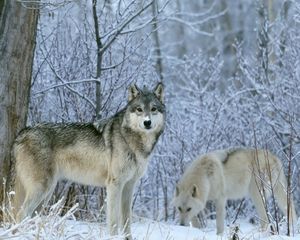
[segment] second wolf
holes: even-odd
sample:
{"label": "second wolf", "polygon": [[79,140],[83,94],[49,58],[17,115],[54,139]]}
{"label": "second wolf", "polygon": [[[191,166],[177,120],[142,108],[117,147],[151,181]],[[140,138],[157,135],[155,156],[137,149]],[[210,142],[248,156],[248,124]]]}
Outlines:
{"label": "second wolf", "polygon": [[15,207],[17,211],[17,220],[21,221],[25,216],[31,216],[36,208],[50,197],[58,181],[65,178],[83,184],[107,187],[107,213],[108,225],[111,235],[118,234],[118,229],[125,232],[127,239],[131,239],[130,227],[131,211],[131,203],[135,184],[145,171],[149,156],[164,128],[165,116],[165,109],[163,99],[163,84],[158,84],[153,91],[141,90],[134,85],[129,88],[129,102],[125,108],[109,119],[92,124],[75,123],[71,124],[41,124],[34,127],[24,129],[16,139],[13,150],[16,161],[16,184]]}
{"label": "second wolf", "polygon": [[[250,196],[258,213],[263,229],[267,225],[268,219],[263,199],[264,189],[267,196],[270,195],[270,189],[272,188],[279,207],[286,215],[287,211],[287,194],[286,196],[287,183],[280,160],[268,151],[251,149],[241,149],[228,149],[211,152],[197,158],[185,171],[176,188],[174,203],[179,212],[181,225],[188,225],[190,220],[194,226],[200,226],[196,215],[204,209],[207,201],[212,199],[216,204],[216,212],[217,234],[222,234],[224,230],[225,209],[226,199],[237,199]],[[291,199],[290,212],[290,223],[296,224],[297,218],[293,202]]]}

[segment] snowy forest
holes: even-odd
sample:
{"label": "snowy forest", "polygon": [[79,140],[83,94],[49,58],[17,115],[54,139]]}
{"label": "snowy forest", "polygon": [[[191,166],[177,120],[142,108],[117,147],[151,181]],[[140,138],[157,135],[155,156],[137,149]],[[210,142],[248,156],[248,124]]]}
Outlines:
{"label": "snowy forest", "polygon": [[[175,187],[187,165],[199,155],[213,150],[239,146],[246,147],[268,149],[282,160],[284,171],[290,182],[290,187],[298,215],[300,214],[300,21],[300,2],[293,0],[249,0],[245,1],[227,0],[105,0],[53,0],[29,1],[20,1],[23,8],[38,9],[38,19],[36,31],[27,122],[28,127],[43,122],[91,122],[112,116],[126,105],[128,97],[128,87],[135,82],[140,87],[146,86],[151,89],[159,82],[163,82],[165,89],[166,123],[164,131],[151,156],[147,172],[137,185],[133,201],[133,215],[162,222],[177,223],[177,213],[172,203]],[[79,210],[73,214],[78,220],[105,221],[106,189],[80,185],[72,182],[66,181],[59,183],[51,200],[52,204],[65,197],[63,211],[67,212],[77,203]],[[258,223],[257,215],[250,200],[228,201],[226,222],[231,224],[237,217]],[[271,198],[267,205],[272,221],[279,221],[274,213],[278,211]],[[214,206],[208,203],[207,212],[214,211]]]}

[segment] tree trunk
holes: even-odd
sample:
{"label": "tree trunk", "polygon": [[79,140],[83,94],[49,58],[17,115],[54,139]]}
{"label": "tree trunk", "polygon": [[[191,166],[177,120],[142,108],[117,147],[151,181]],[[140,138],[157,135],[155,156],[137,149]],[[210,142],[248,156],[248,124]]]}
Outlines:
{"label": "tree trunk", "polygon": [[[186,32],[185,28],[183,24],[177,24],[177,30],[176,32],[178,39],[181,39],[181,42],[179,46],[178,47],[178,58],[180,59],[184,59],[184,57],[187,53],[187,47],[186,36]],[[178,0],[176,2],[176,11],[181,12],[183,12],[182,7],[182,1]]]}
{"label": "tree trunk", "polygon": [[[26,124],[29,97],[35,42],[38,14],[38,10],[33,10],[31,5],[26,7],[21,2],[15,1],[5,0],[0,2],[0,173],[1,183],[5,178],[7,181],[6,187],[10,185],[10,171],[12,166],[11,153],[11,146],[17,134]],[[0,184],[0,201],[4,201],[3,190],[4,184]]]}
{"label": "tree trunk", "polygon": [[152,5],[153,23],[152,25],[154,37],[155,45],[155,56],[156,60],[155,67],[160,79],[160,82],[163,82],[163,73],[162,56],[159,37],[158,31],[157,14],[158,5],[157,7],[157,0],[153,0]]}
{"label": "tree trunk", "polygon": [[258,34],[258,52],[257,57],[259,61],[261,64],[261,73],[260,73],[258,78],[258,82],[263,83],[269,85],[270,81],[269,80],[269,63],[270,51],[269,47],[270,43],[269,34],[269,9],[268,5],[269,1],[265,0],[259,5],[258,12],[259,19]]}
{"label": "tree trunk", "polygon": [[97,0],[92,0],[93,6],[93,17],[95,29],[95,37],[97,45],[97,59],[96,76],[96,80],[97,78],[98,82],[96,82],[96,118],[97,120],[101,119],[101,108],[102,107],[101,84],[100,80],[101,74],[101,68],[102,64],[103,54],[101,51],[103,45],[101,41],[99,27],[99,23],[97,13]]}

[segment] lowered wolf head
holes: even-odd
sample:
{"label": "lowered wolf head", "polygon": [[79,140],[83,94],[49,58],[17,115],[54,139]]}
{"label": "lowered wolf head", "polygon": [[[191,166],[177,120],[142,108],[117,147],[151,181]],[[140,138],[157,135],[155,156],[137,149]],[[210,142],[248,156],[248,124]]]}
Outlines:
{"label": "lowered wolf head", "polygon": [[163,85],[160,83],[151,91],[145,88],[143,90],[139,89],[136,85],[132,85],[129,90],[129,102],[127,108],[125,117],[126,119],[126,125],[130,128],[135,131],[150,133],[151,132],[159,132],[163,130],[164,124],[165,110],[163,98]]}
{"label": "lowered wolf head", "polygon": [[195,185],[194,185],[187,189],[183,189],[179,187],[181,186],[176,186],[175,196],[173,200],[173,205],[175,206],[179,213],[180,223],[180,225],[184,226],[188,226],[192,220],[192,218],[198,214],[198,213],[204,209],[205,205],[205,204],[201,199],[199,196],[199,191],[197,186]]}

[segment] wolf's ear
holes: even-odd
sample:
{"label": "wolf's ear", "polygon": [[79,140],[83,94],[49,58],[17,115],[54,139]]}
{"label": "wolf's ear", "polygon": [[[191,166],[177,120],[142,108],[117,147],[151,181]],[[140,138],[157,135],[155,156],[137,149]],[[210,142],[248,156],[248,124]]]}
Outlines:
{"label": "wolf's ear", "polygon": [[175,194],[176,198],[179,194],[179,189],[177,185],[176,187]]}
{"label": "wolf's ear", "polygon": [[160,101],[162,104],[164,101],[164,90],[163,92],[164,87],[162,83],[160,83],[162,82],[158,83],[156,87],[154,88],[153,92],[155,95]]}
{"label": "wolf's ear", "polygon": [[132,84],[129,89],[129,99],[128,97],[129,101],[130,101],[137,97],[140,92],[139,88],[134,84]]}
{"label": "wolf's ear", "polygon": [[197,196],[198,192],[198,187],[194,184],[192,188],[192,197],[196,198],[195,197]]}

